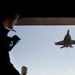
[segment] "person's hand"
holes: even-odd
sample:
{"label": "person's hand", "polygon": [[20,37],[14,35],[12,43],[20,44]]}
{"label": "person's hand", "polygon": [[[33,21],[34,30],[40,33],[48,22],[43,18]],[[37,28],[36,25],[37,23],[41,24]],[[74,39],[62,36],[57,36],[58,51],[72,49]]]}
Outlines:
{"label": "person's hand", "polygon": [[22,38],[20,38],[16,35],[15,34],[12,38],[13,43],[14,45],[18,43],[21,39]]}

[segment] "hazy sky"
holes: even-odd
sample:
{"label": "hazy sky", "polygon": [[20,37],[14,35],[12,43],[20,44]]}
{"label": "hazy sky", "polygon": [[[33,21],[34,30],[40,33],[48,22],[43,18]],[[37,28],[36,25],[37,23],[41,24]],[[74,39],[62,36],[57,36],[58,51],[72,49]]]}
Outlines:
{"label": "hazy sky", "polygon": [[26,66],[28,68],[28,72],[27,75],[75,75],[75,45],[73,45],[73,48],[66,48],[60,49],[61,46],[59,45],[55,45],[55,42],[63,40],[63,39],[66,34],[68,29],[70,30],[70,34],[72,39],[75,39],[75,26],[50,26],[52,25],[48,26],[43,26],[39,25],[41,26],[16,26],[13,28],[17,31],[16,33],[12,31],[9,33],[9,37],[10,35],[11,37],[15,34],[19,36],[21,39],[21,41],[14,47],[10,53],[11,62],[12,62],[17,70],[21,73],[21,68],[22,66]]}

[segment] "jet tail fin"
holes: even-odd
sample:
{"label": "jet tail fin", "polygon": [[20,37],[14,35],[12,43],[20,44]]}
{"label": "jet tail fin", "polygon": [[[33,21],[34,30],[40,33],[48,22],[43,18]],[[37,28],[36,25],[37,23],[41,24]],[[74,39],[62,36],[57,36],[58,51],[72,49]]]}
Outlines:
{"label": "jet tail fin", "polygon": [[59,48],[61,48],[61,49],[65,47],[63,46]]}
{"label": "jet tail fin", "polygon": [[69,47],[73,48],[74,47],[70,45]]}
{"label": "jet tail fin", "polygon": [[[73,48],[74,47],[70,45],[69,47]],[[65,47],[66,46],[62,46],[61,49]]]}

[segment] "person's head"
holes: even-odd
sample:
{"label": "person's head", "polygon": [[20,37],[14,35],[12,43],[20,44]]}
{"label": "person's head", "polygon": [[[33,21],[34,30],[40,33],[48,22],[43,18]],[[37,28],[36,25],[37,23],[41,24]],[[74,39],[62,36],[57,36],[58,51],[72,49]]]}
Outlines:
{"label": "person's head", "polygon": [[6,27],[10,29],[13,29],[13,26],[16,24],[19,17],[19,15],[17,14],[12,17],[13,18],[8,17],[4,18],[2,22],[5,28]]}
{"label": "person's head", "polygon": [[21,71],[22,75],[26,75],[27,73],[27,67],[26,66],[22,66]]}
{"label": "person's head", "polygon": [[7,8],[7,10],[4,10],[0,16],[0,23],[1,21],[3,25],[8,28],[12,29],[15,24],[16,24],[18,19],[19,19],[20,15],[19,11],[16,7],[14,8]]}

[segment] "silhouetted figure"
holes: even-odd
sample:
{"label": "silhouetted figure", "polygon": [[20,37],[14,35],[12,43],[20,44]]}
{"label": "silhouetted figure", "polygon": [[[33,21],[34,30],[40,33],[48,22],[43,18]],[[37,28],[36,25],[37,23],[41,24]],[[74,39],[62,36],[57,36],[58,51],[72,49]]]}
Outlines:
{"label": "silhouetted figure", "polygon": [[26,66],[22,66],[21,70],[21,74],[24,75],[28,74],[27,73],[27,67]]}
{"label": "silhouetted figure", "polygon": [[[19,70],[16,70],[16,69],[12,63],[11,64],[9,53],[15,45],[19,42],[20,38],[16,35],[15,35],[12,37],[8,37],[8,32],[14,29],[13,28],[13,27],[16,23],[19,17],[19,14],[16,8],[15,11],[13,7],[12,9],[9,5],[10,9],[11,10],[7,10],[4,12],[3,13],[1,9],[2,14],[1,12],[0,17],[0,75],[19,75],[21,74],[17,71]],[[2,10],[7,9],[5,8]],[[7,6],[3,6],[5,7]]]}

